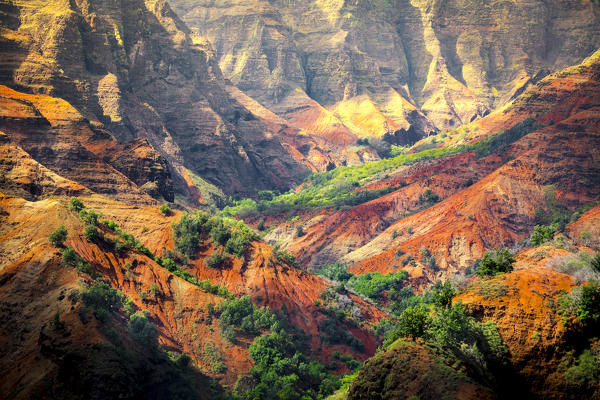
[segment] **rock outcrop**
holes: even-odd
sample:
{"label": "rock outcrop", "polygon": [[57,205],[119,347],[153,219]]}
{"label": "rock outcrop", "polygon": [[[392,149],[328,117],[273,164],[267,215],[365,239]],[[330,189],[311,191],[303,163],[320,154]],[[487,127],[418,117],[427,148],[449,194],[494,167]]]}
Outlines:
{"label": "rock outcrop", "polygon": [[[228,94],[226,85],[210,49],[202,40],[191,33],[164,1],[125,0],[116,2],[92,1],[69,2],[59,0],[32,7],[28,1],[4,2],[1,38],[3,63],[0,67],[0,83],[25,91],[49,95],[66,100],[96,127],[109,131],[122,145],[136,138],[146,139],[171,165],[171,172],[177,175],[183,166],[228,193],[251,195],[262,188],[286,190],[308,172],[308,168],[293,158],[283,146],[277,132],[270,131],[262,121]],[[184,178],[176,178],[175,182],[180,183]],[[170,193],[160,193],[169,199]]]}
{"label": "rock outcrop", "polygon": [[[287,222],[268,234],[267,239],[275,241],[286,240],[288,248],[315,269],[340,260],[351,264],[354,272],[378,271],[385,273],[405,267],[421,284],[461,271],[472,264],[486,249],[511,246],[528,235],[538,220],[538,213],[548,209],[549,195],[571,211],[599,196],[598,187],[591,182],[598,181],[597,155],[589,150],[600,145],[598,136],[600,87],[599,83],[600,51],[582,63],[549,76],[527,90],[505,108],[467,126],[443,145],[473,144],[483,140],[493,133],[508,129],[528,118],[537,118],[538,128],[507,147],[503,146],[483,157],[467,152],[386,171],[386,176],[377,177],[361,190],[403,186],[389,194],[346,210],[323,210],[311,213],[298,221]],[[422,247],[433,253],[436,262],[429,268],[419,262]],[[436,204],[424,204],[422,196],[428,188],[443,200]],[[417,268],[402,264],[408,255],[417,259]],[[302,224],[306,234],[300,237],[292,235],[297,224]]]}
{"label": "rock outcrop", "polygon": [[212,43],[225,77],[279,115],[310,131],[310,115],[319,116],[318,105],[310,104],[312,99],[332,112],[337,121],[322,117],[323,135],[331,135],[345,128],[360,136],[376,136],[413,127],[423,135],[439,129],[450,129],[472,121],[503,104],[546,73],[577,63],[600,47],[600,9],[588,0],[536,1],[440,1],[434,0],[350,1],[228,0],[223,2],[174,0],[172,5],[189,26]]}

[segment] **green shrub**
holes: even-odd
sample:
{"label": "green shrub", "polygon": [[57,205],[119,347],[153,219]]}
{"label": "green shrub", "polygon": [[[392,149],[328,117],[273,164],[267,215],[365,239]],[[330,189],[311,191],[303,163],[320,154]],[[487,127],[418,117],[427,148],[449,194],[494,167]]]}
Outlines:
{"label": "green shrub", "polygon": [[239,258],[242,258],[250,242],[249,238],[245,234],[244,232],[238,231],[234,231],[231,236],[228,240],[225,246],[225,251],[229,253],[234,255]]}
{"label": "green shrub", "polygon": [[530,238],[530,242],[535,246],[539,246],[553,239],[554,235],[558,230],[558,224],[553,224],[548,226],[540,225],[536,225],[532,234]]}
{"label": "green shrub", "polygon": [[473,344],[481,335],[480,327],[472,317],[466,313],[466,309],[463,304],[458,303],[448,307],[438,309],[429,322],[429,333],[435,341],[443,346],[450,348],[460,348],[461,343]]}
{"label": "green shrub", "polygon": [[209,341],[204,344],[203,348],[204,358],[209,364],[212,372],[218,374],[224,373],[227,369],[220,352],[213,342]]}
{"label": "green shrub", "polygon": [[337,264],[328,265],[324,266],[318,273],[318,275],[322,276],[331,280],[336,281],[341,283],[345,283],[354,275],[347,271],[347,266],[341,263],[335,263]]}
{"label": "green shrub", "polygon": [[301,237],[304,236],[305,232],[304,234],[303,226],[302,225],[298,225],[296,228],[295,236],[297,237]]}
{"label": "green shrub", "polygon": [[68,233],[64,226],[65,225],[62,225],[59,227],[49,235],[49,240],[51,244],[57,247],[62,247],[64,243],[65,240],[67,239]]}
{"label": "green shrub", "polygon": [[408,273],[405,271],[401,271],[394,273],[390,273],[386,276],[376,272],[370,272],[357,276],[353,276],[347,281],[346,286],[352,289],[356,292],[372,299],[376,300],[380,299],[385,291],[396,290],[400,290],[408,277]]}
{"label": "green shrub", "polygon": [[433,294],[433,302],[437,307],[447,308],[451,306],[453,297],[456,295],[456,291],[453,286],[451,282],[447,281],[445,283],[438,287],[434,289]]}
{"label": "green shrub", "polygon": [[210,236],[213,242],[218,245],[225,245],[231,236],[231,232],[229,228],[225,226],[222,221],[217,221],[213,226],[210,232]]}
{"label": "green shrub", "polygon": [[499,298],[505,296],[508,292],[508,286],[502,282],[492,281],[481,281],[478,286],[477,293],[484,299],[492,299]]}
{"label": "green shrub", "polygon": [[493,321],[488,321],[479,324],[483,335],[485,338],[489,348],[490,354],[493,357],[498,361],[504,362],[509,356],[509,352],[508,348],[503,341],[498,331],[497,324]]}
{"label": "green shrub", "polygon": [[69,210],[74,211],[79,213],[79,212],[85,208],[84,204],[79,198],[75,197],[71,197],[69,203]]}
{"label": "green shrub", "polygon": [[73,248],[70,247],[63,250],[63,264],[76,268],[79,272],[88,274],[92,277],[95,277],[95,273],[89,264],[81,257],[77,254]]}
{"label": "green shrub", "polygon": [[420,202],[423,204],[433,204],[438,203],[440,199],[438,195],[434,193],[428,188],[427,188],[424,193],[420,196]]}
{"label": "green shrub", "polygon": [[105,282],[97,279],[92,286],[87,290],[82,292],[81,296],[83,301],[86,306],[92,308],[97,318],[102,321],[105,320],[107,315],[116,311],[121,307],[123,300],[122,294],[118,291],[112,288]]}
{"label": "green shrub", "polygon": [[88,225],[96,225],[98,224],[98,220],[101,216],[101,214],[96,212],[97,211],[90,209],[88,212],[84,209],[79,212],[79,219],[84,223]]}
{"label": "green shrub", "polygon": [[[364,345],[361,341],[354,337],[350,331],[342,324],[339,318],[327,317],[320,322],[318,326],[319,332],[323,334],[323,339],[328,345],[343,344],[354,348],[358,350],[362,350]],[[343,316],[343,311],[339,310]]]}
{"label": "green shrub", "polygon": [[419,337],[423,337],[431,323],[431,319],[427,310],[424,305],[419,304],[414,306],[406,308],[399,318],[395,330],[390,335],[385,345],[387,345],[396,340],[403,337],[409,337],[415,340]]}
{"label": "green shrub", "polygon": [[89,242],[98,244],[101,240],[103,238],[101,234],[98,230],[96,225],[87,225],[85,229],[84,236],[86,237]]}
{"label": "green shrub", "polygon": [[595,272],[600,273],[600,253],[598,253],[590,262],[590,264],[592,268]]}
{"label": "green shrub", "polygon": [[483,140],[477,143],[473,147],[477,157],[484,157],[496,153],[502,155],[501,153],[510,145],[533,131],[540,129],[545,126],[535,122],[535,118],[530,117],[504,131],[500,131],[489,136]]}
{"label": "green shrub", "polygon": [[227,256],[224,252],[220,251],[216,251],[210,256],[206,259],[207,268],[208,267],[214,269],[221,267],[226,259],[227,259]]}
{"label": "green shrub", "polygon": [[132,338],[147,348],[153,350],[157,348],[157,343],[158,333],[156,328],[148,318],[146,314],[140,313],[135,313],[130,316],[128,329]]}
{"label": "green shrub", "polygon": [[159,208],[160,213],[165,216],[167,216],[171,215],[171,210],[168,204],[164,203],[166,204],[162,204]]}
{"label": "green shrub", "polygon": [[238,328],[242,331],[249,334],[257,334],[262,330],[270,328],[277,320],[276,316],[266,307],[258,308],[252,304],[250,296],[245,296],[239,299],[230,299],[225,301],[219,305],[219,324],[222,336],[231,341],[235,335],[235,329]]}
{"label": "green shrub", "polygon": [[78,256],[74,249],[71,247],[67,248],[63,251],[63,263],[67,265],[74,265],[78,258]]}
{"label": "green shrub", "polygon": [[581,287],[581,291],[576,314],[578,318],[584,326],[594,324],[600,323],[600,283],[596,281],[592,280]]}
{"label": "green shrub", "polygon": [[188,367],[191,361],[191,358],[188,354],[184,353],[180,353],[174,360],[175,363],[179,368],[184,369]]}
{"label": "green shrub", "polygon": [[299,352],[299,344],[289,338],[284,330],[269,334],[263,335],[255,339],[248,351],[255,364],[249,371],[253,384],[242,392],[236,392],[244,399],[263,399],[268,400],[273,399],[324,399],[340,387],[339,379],[328,372],[323,365],[309,359]]}
{"label": "green shrub", "polygon": [[585,349],[578,358],[576,364],[567,369],[565,375],[565,379],[569,384],[582,389],[592,383],[597,383],[600,378],[600,358],[592,353],[589,349]]}
{"label": "green shrub", "polygon": [[500,249],[502,250],[487,251],[485,252],[480,264],[479,269],[475,272],[480,276],[493,276],[499,273],[506,273],[512,271],[515,260],[513,255],[506,249]]}

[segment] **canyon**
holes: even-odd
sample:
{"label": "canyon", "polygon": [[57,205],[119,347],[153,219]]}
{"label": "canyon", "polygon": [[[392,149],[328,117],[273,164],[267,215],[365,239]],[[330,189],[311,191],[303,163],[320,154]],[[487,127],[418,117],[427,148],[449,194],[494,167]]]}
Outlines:
{"label": "canyon", "polygon": [[[587,0],[542,1],[338,0],[109,0],[0,0],[0,321],[0,397],[10,399],[49,398],[351,399],[600,398],[600,345],[594,333],[600,323],[600,257],[600,4]],[[500,264],[502,251],[510,255],[510,269],[483,274],[486,263]],[[422,317],[421,332],[405,331],[402,324]]]}

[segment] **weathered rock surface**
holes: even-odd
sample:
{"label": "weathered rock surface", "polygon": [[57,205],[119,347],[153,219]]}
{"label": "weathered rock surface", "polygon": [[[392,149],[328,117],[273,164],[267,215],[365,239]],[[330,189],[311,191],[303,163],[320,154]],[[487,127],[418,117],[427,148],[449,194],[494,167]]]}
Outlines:
{"label": "weathered rock surface", "polygon": [[[538,122],[549,125],[530,133],[497,154],[478,159],[470,152],[402,167],[389,172],[387,177],[380,178],[364,188],[369,189],[407,185],[387,195],[352,208],[335,212],[324,210],[308,214],[298,221],[287,222],[268,234],[267,240],[287,240],[289,249],[316,269],[333,262],[342,261],[353,265],[352,271],[358,273],[370,271],[389,272],[405,267],[418,285],[462,271],[480,257],[486,249],[511,246],[528,235],[536,222],[536,211],[547,210],[548,192],[554,194],[559,202],[572,211],[583,204],[599,197],[598,186],[591,183],[599,180],[597,153],[589,150],[599,147],[600,51],[580,64],[549,76],[527,90],[507,107],[467,126],[464,131],[447,142],[452,144],[475,143],[502,129],[507,129],[528,117],[537,117]],[[421,198],[427,187],[440,196],[441,202],[415,214],[423,205]],[[424,246],[435,257],[435,265],[426,267],[420,251]],[[417,260],[417,267],[402,266],[408,254]],[[296,224],[302,224],[306,234],[300,237],[294,237]]]}
{"label": "weathered rock surface", "polygon": [[125,0],[116,2],[86,1],[69,2],[58,0],[34,6],[30,1],[4,2],[1,37],[3,62],[0,66],[0,83],[31,92],[48,94],[65,100],[95,125],[108,131],[124,144],[135,138],[144,138],[170,162],[176,175],[183,166],[229,193],[253,194],[260,189],[287,189],[309,170],[294,159],[282,145],[276,132],[271,132],[262,121],[228,94],[224,80],[209,47],[190,32],[164,1]]}
{"label": "weathered rock surface", "polygon": [[[317,111],[319,106],[308,104],[307,96],[326,107],[353,134],[379,136],[386,132],[385,122],[392,131],[414,126],[423,134],[436,129],[447,129],[467,123],[501,105],[544,74],[579,62],[600,46],[600,9],[588,0],[536,1],[450,1],[422,0],[362,1],[228,0],[219,2],[205,1],[173,0],[174,8],[188,25],[212,43],[224,75],[241,89],[296,126],[311,130],[306,108]],[[330,133],[342,129],[337,121],[322,120]]]}

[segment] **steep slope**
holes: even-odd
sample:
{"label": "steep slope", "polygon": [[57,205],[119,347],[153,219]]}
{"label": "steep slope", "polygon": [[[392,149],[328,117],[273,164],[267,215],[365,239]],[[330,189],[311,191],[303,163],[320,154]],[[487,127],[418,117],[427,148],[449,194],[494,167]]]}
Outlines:
{"label": "steep slope", "polygon": [[[62,264],[59,252],[48,243],[48,235],[62,222],[72,233],[80,224],[63,205],[67,202],[47,199],[33,202],[0,194],[0,312],[3,322],[0,331],[3,355],[0,359],[0,393],[3,398],[21,399],[36,398],[151,398],[183,395],[208,399],[212,398],[208,379],[196,371],[182,372],[164,356],[156,355],[148,348],[140,348],[128,337],[126,319],[121,315],[101,321],[85,310],[81,294],[91,279]],[[140,264],[140,271],[146,267]]]}
{"label": "steep slope", "polygon": [[226,84],[209,48],[181,22],[164,1],[127,0],[109,4],[101,1],[57,2],[5,1],[3,5],[1,38],[3,61],[0,71],[0,83],[25,91],[48,94],[64,99],[96,126],[108,129],[123,145],[134,138],[144,138],[169,161],[178,189],[186,194],[184,167],[229,193],[238,192],[249,195],[262,188],[286,189],[308,170],[283,148],[276,132],[269,131],[263,122],[230,96],[226,90]]}
{"label": "steep slope", "polygon": [[[369,168],[373,169],[372,178],[358,182],[359,190],[386,188],[394,189],[391,193],[360,205],[339,210],[317,210],[303,214],[298,221],[287,222],[265,236],[272,241],[289,241],[288,248],[315,269],[340,260],[353,265],[353,272],[376,271],[387,272],[406,267],[414,277],[426,282],[464,269],[480,257],[486,249],[513,245],[526,236],[542,215],[558,204],[571,211],[600,195],[594,182],[598,181],[597,154],[588,150],[598,146],[600,88],[599,84],[600,52],[580,64],[549,76],[524,93],[508,106],[464,128],[449,138],[444,151],[440,149],[437,157],[426,152],[416,153],[413,166],[391,160],[360,169],[345,169],[338,176],[360,176]],[[293,234],[297,225],[303,226],[304,235],[298,237]],[[435,263],[421,254],[422,248],[432,253]],[[442,202],[427,200],[427,189]],[[414,267],[406,265],[410,256],[418,262]],[[322,179],[334,179],[331,175],[324,175]],[[467,143],[472,147],[455,147]],[[410,155],[397,158],[410,160]]]}
{"label": "steep slope", "polygon": [[[135,145],[137,152],[131,152],[132,148],[122,148],[108,132],[96,128],[66,101],[45,95],[30,95],[14,91],[4,86],[0,86],[0,130],[4,132],[6,147],[18,147],[29,154],[20,159],[29,164],[28,156],[57,174],[77,182],[93,191],[109,195],[117,199],[140,204],[156,204],[158,203],[140,188],[144,185],[154,185],[161,188],[153,193],[156,198],[161,199],[173,200],[173,191],[169,171],[164,159],[143,140]],[[3,162],[17,174],[19,168],[8,160],[18,155],[7,152]],[[27,198],[35,198],[40,194],[35,182],[30,182]],[[35,181],[34,169],[27,168],[28,178]],[[119,155],[127,154],[128,161],[119,161]],[[52,190],[52,184],[46,184],[48,190]],[[54,190],[60,186],[57,181]],[[131,165],[126,168],[123,162]]]}
{"label": "steep slope", "polygon": [[389,350],[379,353],[368,361],[351,387],[346,398],[349,400],[362,399],[366,400],[403,399],[417,398],[425,400],[444,399],[460,399],[468,400],[496,398],[491,390],[471,379],[465,371],[458,368],[458,362],[452,364],[440,357],[431,349],[424,345],[400,341]]}
{"label": "steep slope", "polygon": [[[372,2],[330,1],[229,0],[224,2],[173,0],[174,7],[188,25],[212,43],[225,77],[262,103],[297,126],[310,130],[311,120],[306,114],[318,116],[318,107],[309,105],[309,97],[328,109],[353,133],[360,136],[381,136],[389,130],[405,133],[411,125],[423,135],[437,129],[449,129],[471,121],[503,104],[546,73],[577,63],[600,46],[600,10],[588,0],[538,1],[533,2],[469,1],[401,0]],[[328,123],[328,132],[340,131],[336,120]]]}
{"label": "steep slope", "polygon": [[[16,363],[23,367],[1,377],[3,391],[11,391],[18,382],[30,391],[42,380],[56,368],[49,359],[34,369],[27,368],[28,363],[40,353],[38,337],[41,325],[47,324],[58,309],[67,321],[74,318],[65,308],[70,304],[63,296],[56,302],[57,293],[68,293],[81,284],[74,270],[61,264],[59,252],[48,243],[48,235],[59,225],[63,224],[70,234],[64,244],[73,248],[105,281],[131,299],[136,308],[148,311],[159,332],[159,343],[168,350],[190,354],[193,364],[230,387],[253,365],[247,350],[254,337],[243,334],[230,341],[223,337],[218,320],[211,309],[223,302],[224,298],[176,276],[147,256],[133,249],[118,253],[106,240],[93,243],[83,235],[84,227],[76,213],[67,209],[67,198],[49,198],[32,202],[3,194],[0,203],[0,277],[5,315],[11,322],[1,336],[11,355],[0,360],[5,365]],[[320,362],[329,363],[332,353],[337,350],[363,360],[375,353],[376,343],[369,324],[377,322],[386,314],[353,295],[348,304],[358,308],[359,323],[342,322],[340,328],[363,344],[361,351],[344,344],[330,344],[321,338],[320,322],[326,318],[315,302],[330,284],[324,280],[281,263],[270,262],[272,249],[263,243],[255,241],[244,259],[232,259],[230,263],[218,269],[209,269],[205,261],[215,250],[210,243],[204,243],[202,252],[192,259],[188,271],[192,276],[227,288],[234,296],[250,295],[257,305],[281,311],[293,326],[306,332],[309,345],[307,352]],[[103,218],[114,220],[124,231],[132,233],[156,255],[173,248],[171,224],[180,214],[169,217],[162,216],[156,207],[147,208],[114,201],[98,195],[82,197],[87,207],[103,212]],[[37,293],[33,286],[50,275],[53,283],[47,295],[37,297],[30,305],[31,313],[45,312],[34,322],[40,325],[30,326],[20,319],[21,314],[14,313],[15,297],[24,291]],[[225,368],[214,368],[214,353]],[[102,227],[102,234],[107,238],[112,234]],[[79,330],[76,320],[69,329]],[[27,295],[21,301],[30,301]]]}

